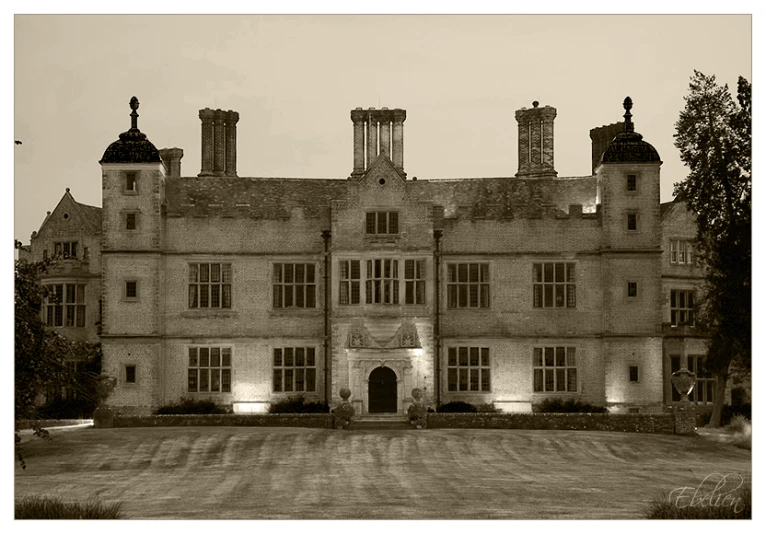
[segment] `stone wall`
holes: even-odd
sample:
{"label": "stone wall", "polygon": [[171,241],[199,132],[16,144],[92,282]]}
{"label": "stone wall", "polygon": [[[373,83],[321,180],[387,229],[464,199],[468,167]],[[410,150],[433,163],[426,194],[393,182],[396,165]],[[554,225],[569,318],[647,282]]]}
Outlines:
{"label": "stone wall", "polygon": [[249,426],[272,427],[288,427],[333,428],[333,417],[329,414],[266,414],[262,415],[222,414],[214,415],[162,415],[140,416],[128,416],[118,415],[114,417],[113,422],[114,428],[156,427],[182,426]]}
{"label": "stone wall", "polygon": [[550,414],[544,413],[520,414],[459,413],[461,414],[429,413],[427,419],[428,429],[450,428],[526,429],[547,430],[591,430],[674,434],[674,416],[670,414],[593,414],[583,413],[561,414]]}

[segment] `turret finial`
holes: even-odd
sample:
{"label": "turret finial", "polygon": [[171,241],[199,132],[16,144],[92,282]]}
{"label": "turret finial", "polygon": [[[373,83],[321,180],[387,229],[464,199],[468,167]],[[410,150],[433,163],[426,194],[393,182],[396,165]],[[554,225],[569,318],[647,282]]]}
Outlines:
{"label": "turret finial", "polygon": [[628,96],[624,99],[623,106],[626,111],[624,115],[625,121],[625,132],[634,132],[634,126],[631,119],[632,117],[631,111],[633,104],[632,99]]}
{"label": "turret finial", "polygon": [[138,115],[137,110],[139,107],[139,102],[136,96],[133,96],[129,103],[131,110],[132,108],[131,119],[131,129],[138,129],[137,124]]}

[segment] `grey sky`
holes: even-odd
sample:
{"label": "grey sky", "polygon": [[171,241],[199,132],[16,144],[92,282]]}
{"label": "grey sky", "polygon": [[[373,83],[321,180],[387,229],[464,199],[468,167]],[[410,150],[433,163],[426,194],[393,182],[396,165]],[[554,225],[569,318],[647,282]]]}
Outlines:
{"label": "grey sky", "polygon": [[399,107],[408,110],[404,131],[405,171],[418,178],[513,176],[517,170],[517,137],[514,111],[536,100],[559,110],[555,125],[555,166],[560,176],[590,175],[590,128],[622,120],[622,99],[631,95],[636,130],[656,147],[662,159],[662,202],[672,199],[672,184],[687,176],[673,145],[673,131],[694,68],[712,75],[735,91],[738,74],[751,79],[751,17],[731,15],[527,16],[40,16],[15,16],[15,137],[24,143],[15,148],[15,237],[26,243],[69,186],[77,201],[100,206],[101,184],[98,163],[106,147],[130,126],[128,101],[134,94],[141,101],[139,127],[158,148],[183,147],[182,175],[195,176],[200,169],[200,124],[197,110],[206,107],[238,110],[238,175],[346,178],[352,169],[352,125],[348,112],[355,107]]}

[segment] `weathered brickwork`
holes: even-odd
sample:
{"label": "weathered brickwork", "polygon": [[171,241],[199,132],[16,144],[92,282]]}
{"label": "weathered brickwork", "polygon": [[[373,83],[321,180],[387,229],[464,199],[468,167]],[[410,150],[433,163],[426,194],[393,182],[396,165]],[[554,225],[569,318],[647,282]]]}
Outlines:
{"label": "weathered brickwork", "polygon": [[[659,160],[633,160],[619,143],[637,143],[635,136],[617,136],[611,145],[600,135],[594,136],[594,175],[559,178],[554,168],[553,136],[554,107],[534,107],[519,114],[519,171],[515,177],[409,180],[403,168],[403,110],[354,110],[354,170],[347,179],[241,178],[236,176],[236,134],[224,126],[235,111],[200,110],[202,122],[202,167],[198,176],[180,177],[176,163],[136,162],[133,153],[155,154],[148,140],[138,141],[140,152],[113,143],[108,162],[102,164],[103,214],[99,219],[101,250],[97,266],[102,273],[104,370],[119,380],[109,404],[122,413],[144,413],[186,397],[212,400],[220,404],[259,406],[302,392],[307,399],[338,404],[341,387],[352,390],[350,401],[359,415],[378,409],[406,414],[413,388],[421,388],[426,405],[462,400],[477,404],[494,402],[505,411],[529,411],[532,404],[553,396],[610,406],[611,411],[657,412],[668,399],[668,355],[684,337],[669,331],[669,289],[683,283],[695,288],[700,281],[667,260],[668,235],[685,236],[693,224],[689,214],[659,205]],[[190,347],[230,348],[231,391],[189,391]],[[288,347],[314,348],[315,391],[275,391],[275,371],[301,367],[294,361],[275,367],[274,349]],[[449,348],[478,347],[489,349],[489,386],[455,389],[449,383]],[[575,349],[571,382],[565,390],[536,382],[535,351],[552,347]],[[567,283],[567,297],[543,302],[537,267],[567,264],[569,280],[546,280],[545,284]],[[486,280],[449,280],[464,265],[486,264]],[[202,279],[194,272],[198,265],[226,265],[229,281]],[[279,264],[311,265],[313,280],[280,274]],[[136,384],[126,383],[125,366],[136,366]],[[278,298],[282,291],[301,292],[301,300]],[[126,187],[127,173],[138,173],[135,190]],[[610,161],[596,163],[596,155],[610,147]],[[136,282],[137,296],[126,295],[126,282]],[[457,283],[464,283],[465,299],[457,303]],[[131,153],[125,164],[114,162],[121,152]],[[192,296],[203,290],[213,300],[202,301]],[[136,229],[128,228],[129,213],[136,214]],[[702,339],[682,341],[695,351]],[[366,122],[380,129],[363,133]],[[487,291],[488,299],[479,301],[479,291]],[[125,139],[139,139],[138,130]]]}

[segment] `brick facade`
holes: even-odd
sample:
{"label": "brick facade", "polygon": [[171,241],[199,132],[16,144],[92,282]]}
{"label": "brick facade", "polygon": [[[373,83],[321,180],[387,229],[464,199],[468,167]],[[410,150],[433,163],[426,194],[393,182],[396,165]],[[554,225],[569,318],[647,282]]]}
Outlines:
{"label": "brick facade", "polygon": [[[102,274],[104,369],[119,381],[108,403],[123,413],[143,413],[185,397],[211,399],[240,411],[263,411],[270,402],[302,391],[308,400],[339,401],[339,388],[350,387],[356,413],[367,413],[384,387],[394,394],[396,412],[406,413],[414,386],[423,390],[426,404],[463,400],[477,404],[493,402],[506,411],[530,411],[532,404],[553,396],[609,406],[612,411],[657,413],[670,401],[668,350],[698,351],[702,338],[677,335],[668,324],[670,287],[699,286],[699,272],[668,263],[668,236],[693,236],[693,219],[683,210],[659,203],[660,161],[615,161],[599,163],[591,176],[558,178],[553,166],[553,107],[519,110],[519,173],[511,178],[407,180],[403,165],[403,110],[353,110],[354,146],[353,173],[346,179],[239,178],[225,167],[236,163],[236,134],[220,127],[220,110],[202,110],[202,169],[197,177],[177,177],[180,164],[103,162],[103,210],[99,267]],[[219,391],[190,391],[190,375],[199,376],[189,361],[196,348],[227,348],[230,386],[217,385]],[[227,269],[229,281],[195,278],[196,268]],[[396,383],[376,383],[380,366],[395,373]],[[137,173],[137,191],[125,190],[126,173]],[[303,307],[291,306],[285,295],[300,292]],[[126,384],[126,366],[136,366],[136,383]],[[126,282],[136,282],[137,297],[125,297]],[[125,226],[128,213],[137,214],[135,231]],[[224,377],[220,361],[206,376]],[[552,284],[535,278],[537,271],[554,276]],[[423,302],[406,303],[409,297],[422,290]],[[637,228],[628,228],[628,214],[636,214]],[[418,265],[419,279],[408,278],[412,266]],[[274,391],[289,380],[293,391]],[[345,267],[352,265],[359,278],[351,278]],[[593,137],[601,153],[604,135]],[[638,187],[626,186],[632,174]],[[323,232],[329,232],[326,257]],[[373,147],[377,135],[387,138]]]}

